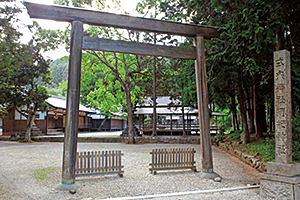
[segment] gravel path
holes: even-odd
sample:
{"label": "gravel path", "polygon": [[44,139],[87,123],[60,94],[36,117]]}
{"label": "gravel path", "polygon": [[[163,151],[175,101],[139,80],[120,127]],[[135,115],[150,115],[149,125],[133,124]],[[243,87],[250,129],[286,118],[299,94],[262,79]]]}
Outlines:
{"label": "gravel path", "polygon": [[[4,141],[0,141],[0,199],[82,199],[91,200],[133,196],[152,195],[178,192],[182,192],[215,189],[239,187],[260,182],[257,176],[258,171],[243,163],[234,157],[213,147],[214,170],[223,178],[221,183],[211,181],[199,178],[200,173],[196,173],[188,171],[179,171],[159,172],[154,176],[149,173],[150,152],[153,148],[174,147],[193,147],[197,150],[195,156],[197,169],[201,171],[201,152],[200,145],[178,144],[153,144],[131,145],[115,143],[78,143],[78,151],[120,150],[124,153],[123,161],[124,169],[124,177],[120,179],[117,175],[113,175],[79,178],[75,181],[83,186],[73,195],[65,191],[59,191],[52,189],[61,182],[61,172],[63,143],[34,143],[28,144]],[[250,189],[228,192],[222,192],[207,194],[197,194],[180,196],[153,198],[157,200],[162,199],[178,200],[191,199],[263,199],[258,196],[258,189]],[[42,170],[47,170],[47,178],[44,180],[37,180],[34,175],[35,170]]]}

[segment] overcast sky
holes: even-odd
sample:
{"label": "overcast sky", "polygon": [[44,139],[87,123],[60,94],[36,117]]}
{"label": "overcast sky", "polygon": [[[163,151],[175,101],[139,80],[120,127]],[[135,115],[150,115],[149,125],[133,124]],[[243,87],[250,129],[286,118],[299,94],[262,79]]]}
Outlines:
{"label": "overcast sky", "polygon": [[[34,19],[30,19],[29,15],[27,13],[26,9],[24,9],[22,14],[21,19],[25,24],[32,24],[33,20],[37,21],[42,28],[47,29],[59,29],[64,30],[68,24],[67,22],[58,22],[51,20]],[[130,15],[134,16],[138,16],[138,12],[134,11],[136,5],[139,0],[122,0],[121,3],[122,10],[118,10],[111,6],[111,9],[106,11],[113,13],[120,14],[124,10],[130,13]],[[54,60],[64,56],[69,55],[64,46],[61,46],[60,48],[54,51],[50,51],[43,54],[46,58],[50,58]],[[24,35],[22,38],[22,42],[26,43],[27,42],[31,39],[31,34],[27,29],[23,29],[22,31]],[[53,0],[27,0],[25,1],[30,2],[42,4],[46,4],[50,5],[53,4]],[[111,1],[112,0],[108,0],[105,2],[110,3]],[[17,0],[18,3],[21,0]]]}

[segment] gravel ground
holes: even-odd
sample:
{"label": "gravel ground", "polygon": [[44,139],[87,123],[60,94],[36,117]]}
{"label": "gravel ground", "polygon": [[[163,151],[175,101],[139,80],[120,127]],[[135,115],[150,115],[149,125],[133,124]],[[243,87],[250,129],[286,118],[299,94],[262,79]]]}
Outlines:
{"label": "gravel ground", "polygon": [[[150,156],[149,152],[154,148],[189,147],[193,147],[197,150],[195,157],[197,169],[201,171],[201,150],[200,145],[178,144],[149,144],[133,145],[114,143],[78,143],[78,151],[119,150],[123,152],[124,177],[122,178],[116,175],[111,175],[92,177],[79,178],[75,181],[83,186],[73,195],[66,191],[59,191],[52,189],[61,182],[61,172],[63,143],[33,143],[27,144],[14,142],[0,141],[0,199],[84,199],[89,200],[136,196],[151,195],[180,192],[194,191],[227,188],[240,187],[250,184],[259,183],[258,175],[258,171],[243,163],[234,157],[213,147],[214,170],[223,178],[221,182],[216,182],[199,178],[201,173],[196,173],[189,171],[174,171],[162,172],[158,171],[157,175],[150,174],[149,169]],[[189,199],[262,199],[258,194],[258,189],[248,189],[229,192],[220,192],[205,194],[198,194],[179,196],[152,198],[155,199],[182,200]],[[47,178],[44,180],[37,180],[34,174],[36,170],[46,170]]]}

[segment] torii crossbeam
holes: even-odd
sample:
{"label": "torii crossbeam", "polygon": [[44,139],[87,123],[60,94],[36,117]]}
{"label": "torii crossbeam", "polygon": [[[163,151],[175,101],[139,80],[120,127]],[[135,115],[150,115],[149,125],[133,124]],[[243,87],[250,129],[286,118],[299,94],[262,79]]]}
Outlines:
{"label": "torii crossbeam", "polygon": [[[197,93],[199,113],[202,149],[202,171],[204,172],[200,177],[209,178],[220,176],[213,172],[212,149],[211,151],[210,136],[208,98],[204,49],[204,39],[217,38],[221,35],[214,27],[188,24],[161,20],[113,14],[105,12],[51,5],[45,5],[25,2],[25,5],[31,18],[47,19],[52,20],[69,22],[72,24],[70,50],[67,101],[66,123],[63,155],[62,178],[62,184],[56,189],[75,189],[79,186],[75,182],[75,167],[77,146],[78,128],[78,117],[80,90],[81,64],[82,50],[87,50],[106,51],[144,55],[196,60],[195,65],[196,73]],[[195,47],[186,48],[182,47],[171,47],[131,42],[117,41],[87,37],[83,37],[83,24],[120,28],[148,32],[160,33],[180,36],[193,37]]]}

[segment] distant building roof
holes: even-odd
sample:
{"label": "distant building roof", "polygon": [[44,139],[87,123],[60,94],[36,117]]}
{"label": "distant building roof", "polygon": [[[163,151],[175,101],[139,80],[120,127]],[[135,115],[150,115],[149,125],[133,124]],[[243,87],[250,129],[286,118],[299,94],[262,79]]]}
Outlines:
{"label": "distant building roof", "polygon": [[[174,107],[164,107],[166,108],[161,107],[157,107],[156,110],[157,114],[168,114],[181,115],[182,113],[182,108]],[[142,107],[144,108],[136,108],[136,112],[135,110],[134,114],[153,114],[153,107],[147,107],[149,108]],[[198,111],[189,107],[185,107],[184,109],[184,113],[187,114],[187,113],[191,114],[195,114],[199,112]]]}
{"label": "distant building roof", "polygon": [[[158,96],[156,100],[156,107],[157,105],[156,112],[157,114],[176,115],[180,115],[182,114],[181,101],[177,99],[173,99],[169,96]],[[136,112],[135,110],[134,114],[153,114],[153,101],[151,97],[150,96],[146,96],[143,101],[139,102],[137,105]],[[198,114],[198,110],[191,107],[184,107],[184,113],[187,114],[192,114],[196,115]],[[213,116],[226,116],[228,115],[218,112],[214,111],[210,113]]]}
{"label": "distant building roof", "polygon": [[[62,97],[52,96],[45,100],[48,105],[55,108],[65,109],[66,110],[67,101],[66,98]],[[79,105],[79,111],[91,113],[95,113],[95,111],[80,104]]]}
{"label": "distant building roof", "polygon": [[[159,107],[155,109],[157,114],[174,115],[181,115],[182,113],[182,109],[177,107],[178,108],[174,107],[166,108]],[[149,107],[151,108],[136,108],[136,111],[133,113],[136,114],[153,114],[153,107]],[[190,114],[197,115],[198,113],[198,111],[199,110],[188,107],[185,107],[184,109],[184,113],[186,114]],[[210,115],[215,116],[227,116],[227,114],[225,114],[218,112],[214,111],[210,113],[212,114]]]}
{"label": "distant building roof", "polygon": [[[174,105],[181,106],[181,101],[177,99],[173,99],[169,96],[157,96],[156,103],[157,107],[167,107],[171,105]],[[143,98],[145,99],[143,100],[137,104],[137,107],[152,107],[153,105],[153,101],[151,96],[147,96]]]}

